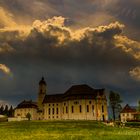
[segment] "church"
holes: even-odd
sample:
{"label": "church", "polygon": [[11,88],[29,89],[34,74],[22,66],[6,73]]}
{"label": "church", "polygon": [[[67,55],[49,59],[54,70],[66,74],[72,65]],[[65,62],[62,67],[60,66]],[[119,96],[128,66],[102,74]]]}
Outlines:
{"label": "church", "polygon": [[23,100],[20,104],[19,103],[15,109],[14,117],[17,118],[19,117],[25,119],[28,113],[29,115],[29,112],[31,116],[31,120],[91,120],[104,121],[108,120],[107,101],[105,93],[105,89],[95,89],[85,84],[81,85],[75,85],[71,86],[68,90],[61,94],[57,94],[53,95],[47,93],[47,85],[43,76],[39,83],[39,85],[38,98],[36,102]]}

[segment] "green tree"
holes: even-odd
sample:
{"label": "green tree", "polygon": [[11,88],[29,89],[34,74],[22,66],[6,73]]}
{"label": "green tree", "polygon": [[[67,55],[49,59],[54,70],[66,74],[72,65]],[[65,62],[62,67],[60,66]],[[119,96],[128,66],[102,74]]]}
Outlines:
{"label": "green tree", "polygon": [[138,110],[140,113],[140,101],[139,99],[138,106]]}
{"label": "green tree", "polygon": [[29,122],[31,119],[31,114],[29,112],[26,114],[26,119],[27,117]]}
{"label": "green tree", "polygon": [[4,111],[4,109],[3,104],[0,108],[0,114],[3,115]]}
{"label": "green tree", "polygon": [[8,105],[6,105],[4,111],[3,110],[4,113],[2,114],[8,116]]}
{"label": "green tree", "polygon": [[[140,101],[139,99],[138,106],[138,112],[140,112]],[[137,117],[138,120],[140,120],[140,114],[138,114]]]}
{"label": "green tree", "polygon": [[8,112],[8,117],[13,117],[14,115],[14,110],[12,106],[12,104]]}
{"label": "green tree", "polygon": [[109,99],[111,108],[112,110],[113,118],[115,122],[116,118],[116,115],[119,111],[120,113],[121,108],[121,104],[120,104],[122,101],[120,97],[119,93],[113,92],[115,91],[110,91]]}

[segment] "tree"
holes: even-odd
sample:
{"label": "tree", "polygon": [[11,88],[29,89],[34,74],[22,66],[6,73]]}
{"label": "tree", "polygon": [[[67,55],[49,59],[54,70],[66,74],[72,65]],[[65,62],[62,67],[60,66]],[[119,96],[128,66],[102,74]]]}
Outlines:
{"label": "tree", "polygon": [[4,109],[3,104],[0,108],[0,114],[3,115],[4,111]]}
{"label": "tree", "polygon": [[109,100],[110,100],[110,104],[112,111],[114,122],[116,118],[116,113],[119,112],[120,112],[121,108],[121,104],[120,104],[122,101],[119,94],[113,91],[110,91]]}
{"label": "tree", "polygon": [[140,101],[139,99],[138,106],[138,110],[140,113]]}
{"label": "tree", "polygon": [[8,117],[13,117],[14,115],[14,110],[12,106],[12,104],[8,112]]}
{"label": "tree", "polygon": [[[138,106],[138,110],[136,111],[140,112],[140,101],[139,99]],[[138,120],[140,120],[140,114],[138,114],[137,117]]]}
{"label": "tree", "polygon": [[4,111],[3,110],[4,113],[2,114],[8,116],[8,105],[6,105]]}
{"label": "tree", "polygon": [[26,114],[26,119],[27,117],[29,122],[31,119],[31,114],[29,112]]}

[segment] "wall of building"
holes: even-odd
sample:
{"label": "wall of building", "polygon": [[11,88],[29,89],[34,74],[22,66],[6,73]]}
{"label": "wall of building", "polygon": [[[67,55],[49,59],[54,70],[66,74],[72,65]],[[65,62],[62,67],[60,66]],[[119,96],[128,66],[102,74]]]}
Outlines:
{"label": "wall of building", "polygon": [[93,99],[86,100],[82,99],[83,100],[71,100],[65,101],[61,103],[60,102],[56,103],[45,103],[44,106],[44,118],[45,120],[52,119],[62,119],[67,120],[65,119],[80,120],[97,120],[101,121],[104,120],[108,120],[107,105],[107,101],[104,99],[100,99],[97,101]]}
{"label": "wall of building", "polygon": [[131,113],[122,113],[120,114],[121,120],[121,122],[126,122],[128,120],[134,120],[134,115]]}
{"label": "wall of building", "polygon": [[58,103],[60,102],[56,103],[50,103],[44,104],[44,118],[45,120],[52,119],[62,119],[62,103]]}
{"label": "wall of building", "polygon": [[19,108],[15,109],[14,117],[17,117],[26,118],[27,113],[30,113],[31,115],[31,120],[37,120],[37,116],[38,118],[37,113],[37,109],[35,108],[22,108],[18,109]]}

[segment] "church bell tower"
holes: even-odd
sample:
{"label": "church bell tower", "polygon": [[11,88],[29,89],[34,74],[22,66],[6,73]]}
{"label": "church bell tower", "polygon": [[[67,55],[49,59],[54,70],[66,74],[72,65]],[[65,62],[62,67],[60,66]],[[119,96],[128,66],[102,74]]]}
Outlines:
{"label": "church bell tower", "polygon": [[46,86],[47,86],[45,81],[44,78],[43,76],[39,83],[39,87],[38,98],[38,107],[39,111],[43,111],[43,104],[42,104],[45,96],[46,94]]}

